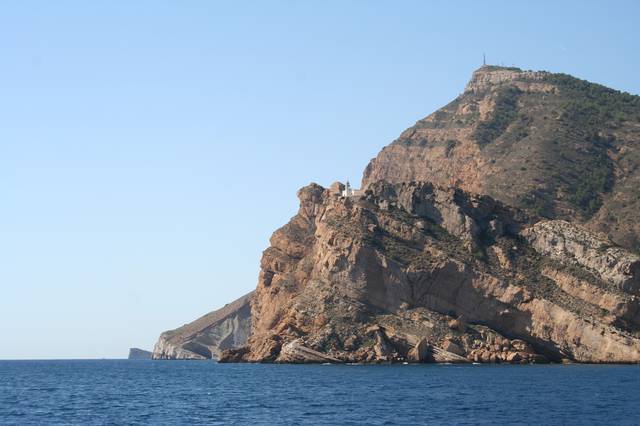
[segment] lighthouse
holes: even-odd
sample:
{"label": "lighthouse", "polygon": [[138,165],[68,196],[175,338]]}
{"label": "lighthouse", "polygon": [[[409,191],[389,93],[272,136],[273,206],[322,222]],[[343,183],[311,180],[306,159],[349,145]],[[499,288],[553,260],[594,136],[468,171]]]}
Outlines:
{"label": "lighthouse", "polygon": [[356,192],[352,189],[350,184],[349,181],[347,181],[345,187],[345,188],[342,192],[342,196],[346,197],[350,197],[351,196],[356,195]]}

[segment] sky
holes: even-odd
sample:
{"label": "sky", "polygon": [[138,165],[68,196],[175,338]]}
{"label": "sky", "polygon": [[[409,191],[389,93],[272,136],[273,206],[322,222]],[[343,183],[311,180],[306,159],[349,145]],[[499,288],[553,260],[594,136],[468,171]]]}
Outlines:
{"label": "sky", "polygon": [[180,326],[251,291],[257,283],[260,257],[273,231],[287,222],[298,210],[297,189],[313,181],[326,186],[337,180],[358,184],[367,162],[406,128],[459,95],[486,52],[487,63],[566,73],[635,94],[640,94],[638,39],[639,1],[534,1],[431,1],[216,2],[212,1],[4,1],[0,14],[0,359],[124,358],[131,346],[151,349],[160,332]]}

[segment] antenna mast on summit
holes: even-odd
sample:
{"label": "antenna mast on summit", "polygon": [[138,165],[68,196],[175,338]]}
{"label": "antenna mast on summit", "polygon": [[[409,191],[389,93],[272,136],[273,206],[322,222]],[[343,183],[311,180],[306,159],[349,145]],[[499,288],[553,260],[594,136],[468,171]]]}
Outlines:
{"label": "antenna mast on summit", "polygon": [[484,52],[483,55],[483,66],[486,66],[486,57]]}

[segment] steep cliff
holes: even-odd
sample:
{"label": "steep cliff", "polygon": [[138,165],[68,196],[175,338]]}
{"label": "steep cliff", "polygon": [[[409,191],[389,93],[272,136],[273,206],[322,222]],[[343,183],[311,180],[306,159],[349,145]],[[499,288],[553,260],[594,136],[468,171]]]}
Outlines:
{"label": "steep cliff", "polygon": [[615,242],[629,249],[640,251],[640,197],[637,189],[640,185],[640,98],[566,75],[489,66],[485,66],[476,71],[462,94],[449,104],[416,123],[371,161],[364,173],[362,187],[382,179],[391,182],[429,181],[445,186],[456,186],[472,192],[487,194],[507,204],[523,208],[543,217],[579,222],[591,230],[604,233]]}
{"label": "steep cliff", "polygon": [[174,330],[162,332],[155,346],[152,354],[153,359],[191,359],[195,360],[210,359],[217,359],[224,349],[238,347],[244,345],[251,331],[251,310],[250,303],[253,291],[218,310],[211,312],[192,322]]}
{"label": "steep cliff", "polygon": [[363,196],[342,198],[335,185],[331,191],[314,184],[299,190],[300,210],[290,222],[272,235],[270,247],[264,252],[258,286],[252,304],[253,333],[244,347],[224,351],[221,361],[302,362],[437,361],[460,362],[539,362],[566,359],[582,362],[640,362],[640,342],[638,310],[638,256],[581,227],[561,221],[538,221],[535,217],[486,197],[422,182],[395,184],[372,182]]}

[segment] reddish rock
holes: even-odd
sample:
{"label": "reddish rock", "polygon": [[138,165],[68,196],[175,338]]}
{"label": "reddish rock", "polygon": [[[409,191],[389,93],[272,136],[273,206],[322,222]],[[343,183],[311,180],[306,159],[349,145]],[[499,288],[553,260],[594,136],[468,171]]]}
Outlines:
{"label": "reddish rock", "polygon": [[428,341],[425,339],[421,339],[409,352],[407,357],[409,361],[416,362],[424,362],[428,360],[430,347]]}

